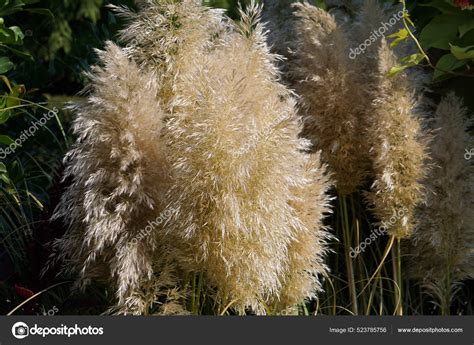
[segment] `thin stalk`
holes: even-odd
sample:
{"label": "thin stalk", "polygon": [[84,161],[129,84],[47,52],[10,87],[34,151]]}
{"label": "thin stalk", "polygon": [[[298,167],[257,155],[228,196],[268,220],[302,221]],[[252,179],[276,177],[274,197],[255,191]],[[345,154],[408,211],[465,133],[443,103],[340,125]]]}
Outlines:
{"label": "thin stalk", "polygon": [[452,286],[451,277],[451,268],[449,264],[449,262],[446,269],[446,273],[443,284],[444,284],[441,297],[442,299],[440,304],[441,310],[441,315],[446,316],[450,315],[451,293],[451,284]]}
{"label": "thin stalk", "polygon": [[352,260],[350,256],[351,238],[348,216],[348,212],[346,200],[346,196],[340,195],[340,202],[342,222],[343,232],[344,250],[346,262],[347,276],[348,281],[349,291],[351,302],[351,309],[353,314],[358,315],[357,295],[354,276],[354,270]]}
{"label": "thin stalk", "polygon": [[386,259],[392,248],[394,244],[394,239],[396,238],[392,236],[390,239],[389,243],[388,243],[379,265],[376,270],[370,278],[367,283],[364,287],[359,293],[359,295],[363,293],[368,286],[369,286],[372,281],[378,274],[381,269],[382,269]]}
{"label": "thin stalk", "polygon": [[[33,102],[20,98],[6,95],[2,97],[18,100],[34,106],[36,106],[45,110],[49,111],[53,110],[42,105],[42,103],[37,103]],[[69,146],[69,142],[67,136],[66,136],[64,128],[56,112],[55,114],[55,118],[57,122],[59,128],[66,144],[66,146]]]}
{"label": "thin stalk", "polygon": [[195,309],[196,303],[196,276],[197,275],[193,274],[192,279],[192,287],[191,306],[191,313],[194,315],[196,315]]}
{"label": "thin stalk", "polygon": [[337,301],[336,290],[334,285],[330,277],[328,275],[327,280],[327,281],[330,285],[332,289],[333,293],[333,306],[332,304],[333,310],[333,314],[332,315],[336,316],[337,309],[336,311]]}
{"label": "thin stalk", "polygon": [[401,239],[397,238],[392,252],[392,263],[394,282],[398,291],[398,296],[395,309],[395,314],[399,316],[403,315],[402,291],[401,265],[401,249],[400,240]]}
{"label": "thin stalk", "polygon": [[41,295],[46,292],[58,286],[64,285],[73,282],[71,281],[65,281],[53,285],[46,288],[33,295],[27,299],[25,300],[13,309],[7,314],[7,316],[11,316],[12,314],[30,301]]}
{"label": "thin stalk", "polygon": [[379,315],[383,315],[384,306],[383,291],[383,279],[380,279],[380,287],[379,291],[380,295],[379,314]]}
{"label": "thin stalk", "polygon": [[[355,207],[356,203],[355,204],[354,200],[352,193],[350,197],[351,204],[351,208],[353,224],[353,228],[355,229],[356,240],[355,241],[356,244],[360,243],[360,225],[359,220],[356,215],[356,211]],[[365,270],[364,269],[363,260],[361,255],[358,255],[357,258],[358,268],[358,272],[360,279],[357,279],[359,288],[363,287],[363,280],[365,279],[364,274]],[[367,306],[367,302],[365,294],[363,294],[362,297],[362,308],[363,310]]]}
{"label": "thin stalk", "polygon": [[201,295],[203,286],[203,281],[204,279],[203,274],[204,273],[200,272],[198,278],[197,293],[196,310],[196,314],[200,314],[201,309],[202,311],[201,305],[201,301],[200,299]]}
{"label": "thin stalk", "polygon": [[[375,297],[376,290],[378,289],[378,284],[374,284],[374,286],[372,289],[372,290],[369,295],[369,300],[366,306],[366,311],[365,315],[370,315],[370,310],[372,306],[373,301]],[[380,278],[380,271],[377,276],[377,278]]]}

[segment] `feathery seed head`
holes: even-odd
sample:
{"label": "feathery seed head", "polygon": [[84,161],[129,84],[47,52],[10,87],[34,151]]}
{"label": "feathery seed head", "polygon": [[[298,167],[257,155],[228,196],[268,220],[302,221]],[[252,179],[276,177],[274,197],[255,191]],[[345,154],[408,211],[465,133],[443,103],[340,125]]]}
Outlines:
{"label": "feathery seed head", "polygon": [[160,96],[165,105],[172,97],[174,93],[174,81],[178,74],[183,73],[194,64],[197,59],[208,50],[212,49],[214,42],[219,42],[221,36],[227,29],[227,25],[223,20],[223,11],[202,6],[200,1],[194,0],[186,0],[180,1],[173,0],[145,1],[140,5],[140,11],[136,13],[122,7],[113,8],[130,23],[121,33],[121,40],[127,44],[125,50],[127,55],[137,62],[139,66],[154,69],[159,80],[160,90]]}
{"label": "feathery seed head", "polygon": [[[307,157],[302,151],[307,149],[308,142],[298,138],[299,126],[290,92],[277,81],[276,69],[271,63],[273,59],[264,42],[263,28],[258,21],[258,13],[245,14],[241,25],[220,48],[212,52],[177,84],[181,97],[174,116],[167,122],[174,181],[169,194],[170,203],[179,209],[179,216],[170,223],[170,232],[178,237],[184,252],[182,265],[191,270],[203,270],[209,283],[217,288],[219,300],[234,301],[233,307],[241,313],[248,307],[259,313],[265,313],[265,305],[278,297],[283,284],[288,280],[303,274],[305,269],[319,272],[325,270],[319,260],[323,250],[303,253],[304,259],[294,263],[294,241],[308,231],[317,241],[308,245],[321,247],[326,231],[316,224],[305,224],[289,201],[295,199],[294,188],[302,188],[310,183],[305,172]],[[317,175],[312,177],[322,192],[327,189],[327,180]],[[291,297],[304,298],[304,291],[290,290]],[[326,202],[317,211],[326,210]],[[258,7],[251,7],[250,11],[258,11]]]}
{"label": "feathery seed head", "polygon": [[[223,24],[221,13],[206,9],[194,1],[141,1],[141,10],[138,14],[126,13],[131,19],[130,27],[122,34],[127,41],[137,37],[128,47],[121,49],[110,43],[99,55],[102,65],[92,69],[87,103],[76,107],[75,133],[79,139],[68,155],[66,175],[72,178],[72,184],[64,195],[56,216],[65,218],[69,226],[68,233],[56,244],[60,259],[71,265],[66,270],[79,274],[78,283],[83,285],[101,276],[116,288],[117,304],[113,311],[120,313],[147,314],[158,307],[158,313],[182,313],[181,302],[186,293],[180,286],[182,276],[201,272],[215,292],[215,297],[242,314],[247,307],[262,315],[268,303],[277,303],[280,309],[312,295],[319,287],[318,276],[326,270],[322,261],[327,233],[320,220],[329,207],[326,192],[329,186],[324,166],[319,162],[319,155],[307,155],[310,143],[298,137],[301,127],[292,93],[280,83],[275,63],[278,57],[269,52],[260,18],[260,7],[252,3],[239,24]],[[153,221],[167,210],[171,213],[164,222]],[[144,36],[138,36],[144,29],[152,29]]]}
{"label": "feathery seed head", "polygon": [[426,204],[421,206],[418,211],[420,223],[414,234],[409,253],[409,272],[412,278],[420,279],[443,301],[448,300],[457,284],[463,280],[474,276],[473,246],[474,242],[474,168],[471,162],[464,158],[465,149],[473,147],[473,140],[466,131],[468,124],[466,108],[463,107],[461,99],[450,93],[441,101],[436,112],[434,124],[437,130],[430,148],[434,166],[426,180],[429,190]]}
{"label": "feathery seed head", "polygon": [[343,194],[349,194],[355,191],[365,180],[368,168],[368,149],[364,134],[366,126],[364,115],[365,109],[361,108],[362,89],[357,83],[357,79],[348,56],[348,44],[344,33],[331,15],[324,11],[306,3],[293,5],[295,9],[295,45],[287,75],[292,87],[301,98],[304,127],[302,134],[305,138],[310,139],[313,145],[313,150],[322,152],[322,160],[327,163],[335,178],[337,190]]}
{"label": "feathery seed head", "polygon": [[158,90],[154,73],[141,72],[116,45],[108,43],[105,51],[98,53],[103,65],[94,67],[90,75],[89,96],[86,104],[76,106],[76,118],[74,122],[74,132],[79,139],[66,158],[66,178],[71,177],[72,183],[63,196],[55,216],[67,220],[68,232],[56,245],[61,259],[67,262],[66,271],[80,272],[79,285],[89,282],[92,272],[105,265],[99,272],[110,272],[101,278],[111,279],[116,275],[118,283],[118,299],[124,298],[126,292],[143,277],[149,277],[152,273],[150,255],[153,244],[153,235],[140,242],[129,244],[135,235],[144,227],[149,219],[156,218],[164,204],[164,197],[169,181],[169,173],[165,153],[166,148],[160,138],[164,113],[156,97]]}
{"label": "feathery seed head", "polygon": [[422,202],[424,197],[422,181],[427,172],[428,151],[427,147],[429,138],[423,125],[422,120],[416,113],[416,103],[409,85],[407,76],[402,73],[391,78],[387,77],[388,69],[393,66],[396,58],[384,39],[379,50],[379,71],[377,83],[376,96],[371,109],[373,118],[368,130],[373,158],[373,166],[375,178],[372,188],[372,192],[368,194],[369,201],[373,206],[375,214],[382,221],[387,221],[395,214],[404,213],[397,217],[396,221],[390,221],[389,234],[400,238],[409,237],[413,231],[416,222],[414,214],[416,207]]}

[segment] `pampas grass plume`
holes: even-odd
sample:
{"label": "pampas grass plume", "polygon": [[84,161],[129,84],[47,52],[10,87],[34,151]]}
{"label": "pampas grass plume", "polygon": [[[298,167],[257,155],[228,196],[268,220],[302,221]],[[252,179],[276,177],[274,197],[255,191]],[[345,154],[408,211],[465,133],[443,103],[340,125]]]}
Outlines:
{"label": "pampas grass plume", "polygon": [[[94,280],[104,280],[114,289],[117,301],[111,311],[119,313],[146,314],[153,311],[162,314],[184,314],[187,291],[182,285],[184,277],[200,273],[205,277],[209,290],[220,304],[241,313],[249,309],[259,314],[281,310],[312,296],[320,289],[319,276],[327,271],[323,261],[328,233],[321,220],[329,210],[327,193],[330,183],[318,153],[308,155],[310,143],[298,136],[301,130],[293,95],[281,82],[275,64],[278,57],[269,52],[263,27],[259,20],[261,8],[252,2],[239,25],[224,21],[221,12],[207,9],[193,0],[141,2],[141,11],[136,14],[118,9],[132,21],[122,37],[130,43],[125,49],[108,42],[105,51],[99,53],[100,64],[90,71],[87,103],[76,106],[74,132],[78,138],[66,160],[66,177],[72,180],[56,213],[56,217],[65,219],[69,231],[55,244],[66,273],[78,274],[77,285],[82,287]],[[162,213],[167,211],[171,214],[165,221],[153,227],[146,237],[141,232]]]}
{"label": "pampas grass plume", "polygon": [[361,101],[363,97],[362,88],[358,85],[352,62],[349,58],[349,48],[345,33],[330,14],[307,3],[294,3],[293,8],[293,17],[288,19],[288,25],[292,26],[294,43],[292,50],[289,54],[286,78],[291,86],[301,98],[301,113],[304,125],[302,136],[310,140],[314,151],[321,151],[322,160],[327,163],[336,183],[336,187],[341,194],[350,194],[363,184],[368,172],[368,149],[364,134],[366,125]]}
{"label": "pampas grass plume", "polygon": [[422,183],[428,169],[428,145],[429,137],[426,132],[422,118],[416,113],[417,105],[411,89],[408,77],[402,73],[392,77],[387,76],[388,71],[396,64],[396,56],[383,39],[379,51],[379,59],[378,80],[371,112],[372,120],[367,132],[371,143],[371,152],[373,161],[374,181],[371,192],[367,196],[379,220],[388,224],[388,233],[397,238],[405,238],[411,235],[416,224],[415,209],[424,199],[424,189]]}
{"label": "pampas grass plume", "polygon": [[426,204],[419,208],[420,223],[414,235],[409,253],[409,271],[412,278],[419,279],[428,290],[436,299],[444,314],[449,313],[452,298],[463,279],[474,277],[474,260],[473,256],[474,238],[474,189],[474,169],[472,163],[464,158],[465,151],[473,147],[473,140],[466,131],[468,125],[466,108],[463,107],[461,99],[451,93],[444,98],[439,105],[436,113],[434,125],[437,131],[431,146],[431,154],[433,158],[434,167],[426,180],[430,191]]}
{"label": "pampas grass plume", "polygon": [[76,143],[65,159],[66,167],[65,178],[71,177],[72,183],[63,196],[55,216],[67,220],[68,232],[57,244],[61,259],[66,263],[65,270],[79,273],[78,285],[85,285],[93,278],[113,281],[117,288],[117,298],[122,302],[133,288],[137,288],[139,281],[152,275],[151,249],[154,245],[152,236],[136,243],[130,243],[135,235],[145,226],[147,221],[156,217],[164,205],[164,195],[170,180],[165,154],[166,148],[160,138],[164,113],[156,97],[158,89],[154,73],[142,73],[128,58],[119,47],[109,43],[104,51],[98,53],[103,66],[95,66],[90,74],[89,96],[86,104],[76,106],[76,118],[74,122],[74,132],[78,138]]}
{"label": "pampas grass plume", "polygon": [[[170,204],[178,210],[178,216],[170,223],[169,232],[176,235],[184,253],[180,264],[187,269],[205,272],[208,284],[217,288],[216,298],[242,314],[247,308],[259,314],[266,313],[269,304],[279,300],[279,309],[287,307],[286,302],[292,303],[313,296],[314,290],[307,287],[318,287],[317,276],[325,271],[321,258],[324,253],[324,241],[327,235],[319,220],[328,209],[324,193],[329,187],[317,156],[311,158],[302,151],[308,150],[308,142],[298,138],[300,127],[295,112],[295,102],[289,91],[278,82],[278,75],[274,63],[276,57],[269,53],[262,26],[259,21],[260,7],[251,3],[247,12],[242,12],[242,21],[224,41],[222,46],[205,56],[192,72],[182,78],[177,87],[181,96],[177,99],[176,112],[168,123],[170,155],[173,166],[174,184],[169,194]],[[309,203],[318,202],[319,207],[304,211],[297,206],[304,198]],[[288,286],[284,293],[285,297],[280,300],[280,290]],[[298,245],[308,249],[298,254]],[[301,282],[301,276],[309,278],[308,282]],[[310,244],[301,242],[311,238]]]}

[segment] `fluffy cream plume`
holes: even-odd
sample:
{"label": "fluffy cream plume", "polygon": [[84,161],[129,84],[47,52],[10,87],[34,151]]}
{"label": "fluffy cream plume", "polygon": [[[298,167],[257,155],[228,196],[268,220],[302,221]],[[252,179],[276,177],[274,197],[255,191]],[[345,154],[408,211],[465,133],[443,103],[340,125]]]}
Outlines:
{"label": "fluffy cream plume", "polygon": [[141,68],[145,67],[153,69],[159,79],[161,100],[166,104],[174,96],[174,83],[177,77],[195,64],[196,58],[212,49],[215,43],[220,41],[220,37],[227,29],[227,25],[223,19],[223,11],[202,6],[201,1],[195,0],[148,0],[139,2],[140,11],[134,12],[122,7],[113,7],[129,24],[121,33],[121,40],[127,44],[125,50],[129,57],[136,61]]}
{"label": "fluffy cream plume", "polygon": [[378,58],[379,62],[378,78],[375,91],[375,99],[370,109],[372,120],[368,128],[368,133],[373,160],[375,179],[368,197],[376,215],[380,220],[389,224],[388,233],[398,238],[408,237],[413,231],[416,222],[414,213],[416,208],[423,200],[423,190],[422,181],[427,172],[427,161],[428,157],[427,146],[428,138],[421,119],[415,111],[417,105],[407,76],[403,73],[388,78],[387,73],[396,63],[395,53],[387,46],[386,40],[382,40]]}
{"label": "fluffy cream plume", "polygon": [[365,119],[365,110],[362,106],[363,90],[358,83],[353,67],[353,63],[349,58],[349,47],[344,33],[331,15],[324,11],[306,3],[293,5],[295,9],[294,36],[295,44],[287,74],[292,86],[301,97],[303,109],[302,113],[304,124],[303,136],[310,139],[315,150],[322,150],[322,160],[327,163],[335,177],[337,190],[343,194],[349,194],[353,192],[362,184],[366,177],[368,168],[368,149],[364,132],[367,125]]}
{"label": "fluffy cream plume", "polygon": [[[299,138],[300,124],[295,114],[295,101],[290,92],[281,84],[274,64],[277,57],[269,53],[259,18],[260,8],[252,4],[248,13],[242,13],[242,25],[223,24],[217,12],[205,9],[194,1],[163,1],[142,2],[141,12],[131,15],[130,28],[124,31],[124,38],[138,37],[123,50],[111,44],[98,55],[103,67],[94,67],[91,73],[87,103],[77,106],[74,130],[78,140],[68,156],[66,174],[73,182],[64,195],[55,216],[66,219],[69,231],[55,244],[67,272],[79,273],[78,284],[82,286],[93,280],[105,280],[115,287],[118,302],[112,311],[120,313],[146,314],[154,311],[161,314],[186,313],[181,304],[186,295],[180,288],[182,276],[202,272],[219,300],[241,312],[248,308],[263,314],[271,303],[279,310],[313,295],[319,289],[318,276],[326,270],[323,261],[327,231],[322,225],[323,214],[328,211],[327,191],[329,184],[318,155],[308,155],[309,142]],[[157,218],[168,212],[166,219],[158,223]],[[153,29],[142,36],[138,35],[147,27]]]}
{"label": "fluffy cream plume", "polygon": [[[162,139],[163,121],[169,112],[169,100],[174,97],[174,81],[198,56],[211,47],[211,40],[216,40],[218,31],[225,31],[220,11],[207,9],[195,1],[141,1],[139,13],[134,13],[120,7],[118,11],[131,22],[121,37],[129,44],[123,50],[109,43],[105,52],[98,53],[104,67],[94,67],[90,76],[88,104],[76,107],[75,133],[78,137],[77,143],[68,155],[66,175],[74,181],[65,194],[55,216],[67,219],[69,227],[67,234],[56,244],[59,254],[58,258],[66,262],[65,271],[80,271],[78,284],[83,286],[93,279],[106,279],[116,286],[118,304],[115,309],[122,313],[147,313],[162,294],[174,290],[177,282],[173,260],[176,250],[171,250],[161,231],[163,223],[149,227],[165,208],[164,199],[171,183],[166,156],[166,144]],[[166,301],[166,308],[160,308],[160,313],[175,312],[176,302]]]}
{"label": "fluffy cream plume", "polygon": [[[389,102],[395,101],[386,99],[382,101],[381,93],[389,94],[388,87],[381,85],[387,71],[397,63],[394,53],[399,58],[408,52],[410,44],[400,43],[394,52],[390,52],[385,46],[383,36],[395,31],[401,27],[400,7],[394,6],[384,10],[376,0],[369,0],[363,3],[350,31],[337,23],[332,15],[307,3],[295,3],[290,6],[287,0],[265,0],[266,12],[265,19],[269,21],[274,33],[270,35],[270,42],[278,52],[286,54],[288,60],[284,68],[285,76],[290,85],[301,98],[304,127],[303,136],[311,139],[315,149],[322,151],[322,158],[329,166],[334,175],[338,191],[344,194],[350,194],[363,184],[366,179],[374,176],[371,161],[380,159],[375,151],[381,152],[380,142],[371,142],[375,135],[373,129],[375,123],[388,124],[382,119],[377,119]],[[402,97],[403,106],[414,112],[415,105],[420,108],[421,100],[411,100],[411,91],[423,91],[423,75],[411,70],[402,77],[402,86],[396,85]],[[420,135],[412,135],[414,147],[418,143],[423,150],[424,143]],[[365,42],[366,49],[358,55],[354,53],[354,49]],[[387,216],[391,206],[381,205],[379,209],[386,209],[378,213]],[[397,128],[399,136],[412,125],[402,125]],[[411,209],[419,200],[413,199],[411,203],[406,200],[404,205]],[[414,116],[407,116],[412,118],[414,127],[421,121]],[[374,163],[380,171],[382,162]],[[416,198],[414,194],[408,198]]]}
{"label": "fluffy cream plume", "polygon": [[[251,5],[249,11],[242,14],[242,23],[220,46],[202,59],[190,73],[182,77],[177,86],[180,97],[176,98],[175,112],[167,123],[167,130],[174,183],[169,194],[172,207],[178,209],[177,216],[170,221],[168,230],[184,254],[180,258],[180,265],[190,270],[205,272],[207,282],[216,288],[218,298],[224,305],[228,304],[241,314],[247,307],[260,314],[265,313],[268,304],[278,300],[283,286],[290,286],[285,292],[285,301],[299,301],[306,297],[311,297],[318,286],[317,275],[325,271],[322,261],[324,241],[327,234],[320,224],[322,215],[327,209],[326,191],[328,184],[317,158],[305,155],[309,143],[297,137],[300,130],[293,99],[289,91],[278,82],[278,75],[274,65],[275,57],[268,52],[262,27],[258,20],[260,10],[259,6]],[[310,207],[302,211],[300,203]],[[305,276],[309,281],[301,281],[300,276]],[[295,253],[301,248],[306,248],[302,253]],[[310,243],[300,243],[309,238]]]}
{"label": "fluffy cream plume", "polygon": [[140,241],[133,240],[148,221],[156,218],[164,205],[164,197],[170,181],[165,154],[165,145],[160,138],[164,113],[156,96],[158,89],[154,74],[141,72],[116,45],[109,43],[104,51],[98,53],[103,66],[95,66],[90,74],[89,96],[86,104],[76,106],[76,118],[74,122],[74,132],[78,138],[76,143],[65,159],[66,167],[65,178],[71,177],[72,183],[63,196],[55,216],[67,219],[68,232],[57,244],[61,258],[66,262],[65,271],[79,271],[79,285],[85,284],[92,278],[113,280],[117,286],[117,298],[122,302],[130,291],[138,287],[140,280],[151,278],[153,273],[151,255],[154,245],[154,236],[149,236]]}
{"label": "fluffy cream plume", "polygon": [[369,141],[373,164],[372,176],[375,180],[369,198],[377,216],[389,230],[389,234],[401,238],[411,235],[415,225],[414,209],[423,199],[423,190],[421,182],[427,171],[427,144],[428,140],[421,115],[427,104],[426,100],[414,93],[422,95],[424,88],[424,74],[415,69],[410,69],[394,77],[388,77],[387,73],[397,64],[399,58],[406,55],[413,48],[410,43],[402,42],[394,49],[389,48],[384,37],[401,28],[402,9],[395,5],[384,10],[376,0],[368,0],[362,6],[354,24],[352,35],[352,51],[363,42],[366,49],[354,57],[354,62],[360,84],[364,86],[365,94],[361,102],[366,110],[368,122],[367,137]]}
{"label": "fluffy cream plume", "polygon": [[473,139],[467,134],[467,113],[460,99],[451,93],[444,98],[439,105],[436,114],[434,123],[437,131],[431,146],[431,155],[433,159],[434,167],[425,181],[432,192],[428,194],[428,202],[419,209],[420,224],[414,234],[411,249],[408,257],[410,263],[408,267],[412,277],[420,279],[435,297],[441,308],[443,313],[448,313],[454,293],[462,280],[474,277],[474,177],[474,169],[472,163],[464,158],[465,153],[474,147]]}
{"label": "fluffy cream plume", "polygon": [[323,224],[323,215],[327,213],[329,208],[328,189],[330,185],[325,174],[326,168],[320,162],[319,153],[310,156],[305,164],[306,182],[299,187],[292,189],[296,198],[290,202],[303,226],[296,228],[293,234],[293,238],[288,247],[289,261],[283,286],[276,302],[276,310],[282,310],[300,303],[305,298],[309,299],[316,297],[316,294],[321,288],[318,276],[327,270],[324,261],[324,255],[327,251],[326,241],[329,237]]}
{"label": "fluffy cream plume", "polygon": [[180,278],[174,258],[178,254],[175,248],[168,245],[162,238],[164,232],[156,231],[150,236],[158,237],[158,246],[154,248],[150,261],[152,262],[153,276],[142,279],[129,292],[124,299],[118,301],[115,306],[109,309],[109,313],[114,314],[121,314],[146,315],[150,314],[159,315],[186,315],[190,313],[185,309],[184,301],[186,300],[188,293],[180,283]]}

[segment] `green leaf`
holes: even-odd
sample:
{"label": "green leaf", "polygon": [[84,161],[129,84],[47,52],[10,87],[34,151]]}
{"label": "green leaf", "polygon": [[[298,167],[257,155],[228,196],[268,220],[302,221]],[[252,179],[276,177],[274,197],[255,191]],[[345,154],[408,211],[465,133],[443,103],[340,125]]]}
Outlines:
{"label": "green leaf", "polygon": [[10,117],[10,113],[9,111],[1,110],[0,111],[0,124],[2,124],[6,122],[9,118]]}
{"label": "green leaf", "polygon": [[7,174],[8,173],[1,173],[0,176],[0,180],[4,181],[6,185],[11,185],[12,183]]}
{"label": "green leaf", "polygon": [[399,73],[401,72],[409,66],[406,66],[401,64],[397,64],[391,68],[387,74],[388,77],[393,77]]}
{"label": "green leaf", "polygon": [[0,162],[0,173],[6,173],[7,171],[7,169],[4,163]]}
{"label": "green leaf", "polygon": [[416,65],[421,61],[424,59],[424,55],[420,53],[415,53],[402,58],[401,61],[405,64],[409,64],[412,66]]}
{"label": "green leaf", "polygon": [[22,1],[18,0],[8,1],[2,0],[4,1],[0,1],[0,16],[4,16],[18,12],[23,10],[23,7],[29,2],[28,0]]}
{"label": "green leaf", "polygon": [[457,37],[458,31],[459,17],[454,15],[440,15],[433,18],[423,29],[420,34],[419,40],[421,44],[425,49],[434,48],[449,50],[449,43],[453,42]]}
{"label": "green leaf", "polygon": [[24,176],[23,171],[21,167],[18,163],[19,162],[15,160],[12,164],[9,165],[8,170],[9,176],[13,183],[15,184],[23,180]]}
{"label": "green leaf", "polygon": [[9,145],[13,143],[14,142],[13,139],[6,135],[0,135],[0,144]]}
{"label": "green leaf", "polygon": [[416,5],[418,6],[425,7],[430,7],[435,8],[442,12],[444,14],[457,14],[461,12],[459,8],[454,6],[451,2],[443,1],[432,1],[432,2],[425,4],[420,3]]}
{"label": "green leaf", "polygon": [[9,46],[0,44],[0,47],[8,49],[10,51],[16,55],[22,58],[32,61],[34,61],[34,59],[32,55],[27,52],[18,50],[13,48]]}
{"label": "green leaf", "polygon": [[449,53],[442,56],[438,61],[436,65],[436,69],[434,71],[433,76],[433,80],[439,80],[449,75],[449,73],[467,64],[467,60],[460,61],[450,53]]}
{"label": "green leaf", "polygon": [[13,26],[9,28],[4,27],[0,29],[0,42],[6,45],[22,45],[23,41],[24,35],[19,27]]}
{"label": "green leaf", "polygon": [[453,43],[458,39],[459,29],[460,26],[467,25],[472,22],[472,16],[467,13],[462,13],[456,14],[457,15],[449,14],[442,14],[433,18],[423,29],[420,34],[420,42],[424,49],[435,48],[447,50],[451,49],[448,44]]}
{"label": "green leaf", "polygon": [[401,59],[401,63],[397,64],[391,68],[387,74],[388,77],[392,77],[401,72],[407,68],[415,66],[419,64],[419,62],[423,60],[424,58],[423,54],[419,53],[415,53],[417,54],[412,54]]}
{"label": "green leaf", "polygon": [[24,39],[24,35],[21,29],[17,26],[12,26],[8,28],[13,31],[17,39],[22,40]]}
{"label": "green leaf", "polygon": [[41,210],[45,209],[44,208],[44,206],[38,198],[33,194],[29,191],[28,190],[27,194],[35,203],[39,208]]}
{"label": "green leaf", "polygon": [[14,91],[10,93],[10,97],[6,97],[6,107],[8,107],[8,108],[17,106],[21,104],[21,100],[19,99],[20,95],[19,90],[17,86],[15,86]]}
{"label": "green leaf", "polygon": [[394,47],[398,45],[399,43],[400,42],[404,40],[408,37],[408,31],[404,28],[403,28],[398,31],[392,34],[387,36],[389,38],[396,38],[390,43],[390,47]]}
{"label": "green leaf", "polygon": [[413,27],[415,27],[415,25],[411,19],[409,13],[410,12],[406,12],[403,14],[403,18]]}
{"label": "green leaf", "polygon": [[474,17],[473,20],[467,23],[460,25],[459,28],[460,37],[462,37],[469,31],[473,29],[474,29]]}
{"label": "green leaf", "polygon": [[324,0],[314,0],[314,6],[315,6],[324,10],[328,9],[327,8],[326,4]]}
{"label": "green leaf", "polygon": [[451,43],[454,45],[461,46],[461,47],[471,45],[474,43],[474,30],[470,30],[463,35],[462,38],[459,38]]}
{"label": "green leaf", "polygon": [[3,75],[0,75],[0,79],[5,83],[8,88],[9,91],[12,92],[13,92],[13,87],[12,89],[11,84],[7,77]]}
{"label": "green leaf", "polygon": [[54,18],[54,14],[48,9],[42,8],[36,8],[28,9],[28,8],[24,11],[27,12],[42,15],[48,16],[52,18]]}
{"label": "green leaf", "polygon": [[469,59],[467,60],[474,59],[474,45],[464,47],[460,47],[455,45],[450,45],[451,47],[451,52],[454,57],[459,60],[462,60]]}
{"label": "green leaf", "polygon": [[0,57],[0,74],[4,74],[10,70],[14,67],[14,64],[10,61],[8,57],[2,56],[4,57]]}

